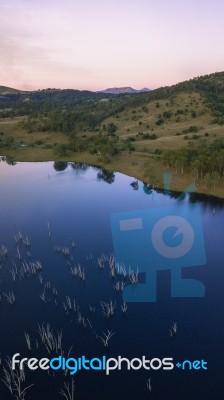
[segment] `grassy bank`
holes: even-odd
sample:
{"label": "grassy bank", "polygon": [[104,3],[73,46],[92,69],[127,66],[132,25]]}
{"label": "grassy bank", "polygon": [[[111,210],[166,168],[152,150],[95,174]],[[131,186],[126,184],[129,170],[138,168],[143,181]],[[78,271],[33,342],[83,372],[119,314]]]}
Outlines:
{"label": "grassy bank", "polygon": [[172,172],[171,190],[182,191],[191,183],[196,182],[196,192],[220,197],[224,199],[224,188],[222,184],[211,187],[206,187],[201,181],[195,181],[195,177],[189,174],[181,176],[174,171],[169,169],[166,169],[161,161],[154,158],[149,158],[147,154],[137,154],[139,153],[130,154],[126,152],[121,155],[114,156],[110,163],[103,162],[102,158],[85,152],[64,157],[57,157],[52,149],[48,149],[36,148],[32,149],[28,148],[9,148],[2,154],[15,161],[22,162],[33,162],[56,161],[81,162],[99,166],[109,170],[120,172],[150,184],[154,184],[162,189],[163,185],[163,181],[162,176],[164,172]]}

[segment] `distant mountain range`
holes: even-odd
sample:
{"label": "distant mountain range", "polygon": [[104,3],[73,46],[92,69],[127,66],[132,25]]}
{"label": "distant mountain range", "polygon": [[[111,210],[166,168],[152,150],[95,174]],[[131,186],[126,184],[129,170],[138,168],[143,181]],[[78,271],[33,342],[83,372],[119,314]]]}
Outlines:
{"label": "distant mountain range", "polygon": [[[151,90],[147,88],[145,88],[138,90],[131,87],[118,87],[120,88],[115,87],[113,88],[108,88],[104,90],[95,92],[97,93],[114,94],[126,94],[131,93],[129,94],[138,93],[148,92]],[[33,92],[37,92],[37,90],[31,91],[24,91],[13,88],[8,87],[4,86],[0,86],[0,94],[4,95],[5,94],[25,93]],[[61,90],[59,89],[45,89],[41,91],[48,90],[48,91]]]}
{"label": "distant mountain range", "polygon": [[151,90],[147,88],[145,88],[138,90],[131,87],[118,87],[120,88],[115,87],[113,88],[108,88],[104,90],[98,92],[101,92],[99,93],[111,94],[115,94],[132,93],[130,94],[135,93],[149,92]]}

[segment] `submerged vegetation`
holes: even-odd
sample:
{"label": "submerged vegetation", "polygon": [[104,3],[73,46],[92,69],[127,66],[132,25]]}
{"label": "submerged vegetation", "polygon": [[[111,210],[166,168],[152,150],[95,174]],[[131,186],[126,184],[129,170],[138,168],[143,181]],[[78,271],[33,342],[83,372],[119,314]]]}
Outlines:
{"label": "submerged vegetation", "polygon": [[[64,313],[73,332],[88,332],[84,341],[93,338],[106,350],[112,345],[114,335],[121,333],[110,329],[116,323],[114,319],[120,314],[126,314],[128,309],[127,304],[121,301],[121,295],[125,285],[138,285],[138,271],[134,271],[123,264],[118,264],[113,254],[102,253],[95,259],[92,254],[86,255],[86,263],[88,274],[94,266],[95,273],[103,273],[105,279],[110,281],[115,299],[106,301],[101,300],[98,304],[85,306],[90,297],[85,295],[87,288],[83,285],[84,267],[79,264],[74,265],[77,251],[74,240],[70,237],[69,244],[60,245],[54,245],[52,250],[57,257],[62,257],[62,264],[64,264],[63,275],[67,274],[68,280],[75,276],[80,278],[75,291],[83,305],[78,304],[76,299],[70,294],[64,294],[65,289],[62,284],[56,288],[52,282],[48,280],[49,267],[42,262],[33,258],[31,252],[36,252],[31,239],[19,231],[12,238],[16,248],[10,245],[11,250],[7,252],[7,258],[4,251],[0,252],[1,273],[7,286],[15,288],[17,295],[17,300],[12,289],[4,296],[8,303],[15,305],[19,317],[21,312],[25,313],[25,308],[20,309],[20,296],[23,296],[24,282],[30,286],[31,282],[36,283],[32,287],[37,296],[33,298],[32,305],[35,316],[34,321],[27,321],[25,326],[19,330],[23,337],[23,346],[28,357],[38,352],[38,356],[45,353],[50,357],[63,357],[67,359],[77,352],[75,335],[73,345],[69,346],[64,333],[64,328],[59,327],[62,322]],[[26,365],[28,358],[23,358],[24,369],[13,369],[10,356],[4,353],[9,349],[3,349],[1,360],[2,366],[1,381],[5,386],[10,399],[25,400],[34,392],[37,385],[34,381],[33,372],[28,369]],[[58,377],[57,392],[67,399],[74,399],[76,391],[75,380],[69,376],[70,369],[66,368],[62,372],[62,379]],[[53,320],[49,322],[36,322],[36,315],[45,314],[44,307],[48,310],[48,316]],[[50,245],[55,233],[49,235],[49,221],[46,230],[42,235],[49,244],[49,251],[51,251]],[[48,377],[53,378],[55,372],[48,369]],[[30,292],[26,291],[26,303],[30,301]],[[8,316],[13,318],[12,309],[7,311]],[[103,320],[104,330],[99,332],[102,323],[99,319]],[[148,390],[151,391],[150,379],[148,379]],[[74,290],[74,282],[72,282],[72,294]],[[176,333],[173,323],[173,334]],[[122,331],[122,323],[118,329]],[[39,302],[44,308],[39,308]],[[115,305],[120,303],[120,308]],[[4,303],[0,306],[7,307]],[[3,244],[2,249],[7,248]],[[131,323],[136,324],[135,319]],[[35,328],[31,327],[35,322]],[[57,323],[57,329],[53,326]],[[55,316],[52,310],[55,309]],[[100,349],[95,345],[98,351]]]}
{"label": "submerged vegetation", "polygon": [[68,161],[77,160],[99,165],[123,172],[149,182],[160,185],[161,175],[165,168],[171,168],[174,176],[172,189],[181,189],[188,181],[197,180],[197,191],[207,192],[224,196],[223,185],[223,168],[222,164],[224,131],[224,72],[194,78],[170,87],[164,87],[144,93],[126,94],[118,95],[85,91],[50,89],[33,92],[16,92],[0,94],[0,147],[2,155],[11,156],[14,160],[33,161],[54,159]]}

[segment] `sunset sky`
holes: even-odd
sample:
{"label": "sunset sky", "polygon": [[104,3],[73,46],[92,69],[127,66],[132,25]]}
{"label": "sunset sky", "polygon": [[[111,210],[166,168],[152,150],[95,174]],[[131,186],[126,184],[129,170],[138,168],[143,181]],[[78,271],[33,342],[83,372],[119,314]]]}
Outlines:
{"label": "sunset sky", "polygon": [[218,0],[24,0],[0,0],[0,85],[29,90],[48,87],[98,90],[116,86],[131,86],[135,88],[148,87],[152,89],[164,85],[170,85],[200,75],[224,70],[224,53],[223,49],[224,29],[224,0]]}

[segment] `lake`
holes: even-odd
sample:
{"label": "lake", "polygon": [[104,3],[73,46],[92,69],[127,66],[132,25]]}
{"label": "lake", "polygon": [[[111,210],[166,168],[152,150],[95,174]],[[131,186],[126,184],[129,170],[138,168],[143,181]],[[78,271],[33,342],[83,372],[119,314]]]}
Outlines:
{"label": "lake", "polygon": [[[3,157],[0,163],[0,317],[1,369],[0,398],[4,400],[18,397],[17,377],[24,388],[33,385],[17,398],[34,400],[45,399],[51,400],[66,398],[66,384],[71,389],[73,380],[68,371],[30,370],[25,366],[25,376],[7,375],[9,368],[7,361],[16,353],[20,353],[20,357],[53,358],[61,354],[65,357],[110,358],[124,357],[130,360],[134,358],[173,358],[175,367],[171,370],[143,369],[127,370],[125,361],[121,370],[112,370],[108,376],[105,371],[83,370],[74,374],[75,398],[80,400],[121,399],[135,400],[140,399],[223,400],[223,380],[224,294],[224,272],[223,268],[224,252],[224,200],[203,195],[174,193],[152,187],[131,177],[79,163],[7,163]],[[185,233],[158,227],[155,240],[164,240],[172,248],[169,259],[165,265],[162,247],[158,248],[159,256],[148,252],[151,224],[178,213],[177,224],[186,218],[188,233],[186,244],[192,252],[179,258],[171,252],[176,248],[180,248]],[[207,369],[184,369],[176,367],[177,362],[203,360],[207,363]],[[102,343],[109,331],[112,336],[107,347]],[[194,228],[194,243],[189,245],[191,230],[191,224]],[[163,236],[159,239],[159,229],[164,229]],[[116,224],[120,222],[120,228],[116,231]],[[147,384],[150,377],[151,392]],[[178,284],[184,282],[183,288]]]}

